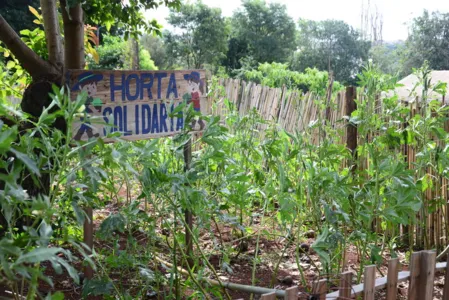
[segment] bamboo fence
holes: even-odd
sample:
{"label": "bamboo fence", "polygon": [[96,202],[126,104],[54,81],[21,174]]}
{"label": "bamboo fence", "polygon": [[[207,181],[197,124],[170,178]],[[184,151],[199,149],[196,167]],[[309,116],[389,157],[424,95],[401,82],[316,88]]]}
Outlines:
{"label": "bamboo fence", "polygon": [[[323,108],[323,99],[311,93],[304,94],[300,91],[283,88],[271,88],[236,79],[220,79],[219,84],[222,88],[222,93],[212,92],[208,101],[212,108],[212,113],[225,118],[228,112],[225,103],[225,99],[234,104],[235,108],[242,116],[248,113],[251,109],[255,109],[264,120],[276,122],[281,128],[291,133],[309,130],[311,142],[318,145],[321,135],[313,132],[309,127],[319,121],[324,122],[336,130],[340,130],[339,140],[333,142],[338,143],[345,143],[350,150],[354,152],[358,144],[363,143],[363,139],[370,138],[357,135],[357,128],[348,124],[344,117],[351,114],[356,108],[354,100],[357,96],[355,88],[349,87],[344,91],[333,94],[327,101]],[[434,187],[425,191],[423,209],[417,213],[415,226],[400,226],[391,235],[401,235],[405,243],[415,246],[419,249],[435,249],[442,250],[449,240],[449,205],[448,178],[436,174],[429,168],[427,174],[433,178]],[[415,168],[417,149],[412,145],[402,145],[401,151],[411,170]],[[388,114],[384,113],[383,103],[377,98],[375,108],[375,112],[384,118],[388,118]],[[415,104],[403,103],[410,106],[410,117],[420,113],[420,108],[416,106],[417,100]],[[374,222],[374,228],[377,232],[382,233],[381,222]],[[370,161],[366,160],[357,168],[366,168]],[[444,130],[449,131],[449,124],[447,120]],[[260,128],[262,132],[266,125]],[[445,146],[439,141],[441,147]],[[408,124],[403,124],[404,128]]]}

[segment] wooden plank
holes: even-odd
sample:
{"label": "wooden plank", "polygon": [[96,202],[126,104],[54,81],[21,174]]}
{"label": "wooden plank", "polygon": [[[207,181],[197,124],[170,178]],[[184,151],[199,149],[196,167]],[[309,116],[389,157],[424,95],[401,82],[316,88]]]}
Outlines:
{"label": "wooden plank", "polygon": [[398,273],[400,265],[399,258],[393,258],[395,259],[390,259],[388,262],[387,285],[387,291],[386,300],[396,300],[397,296]]}
{"label": "wooden plank", "polygon": [[370,265],[365,267],[364,274],[364,300],[374,300],[375,290],[375,285],[376,265]]}
{"label": "wooden plank", "polygon": [[420,300],[418,297],[418,284],[420,277],[420,264],[421,252],[414,252],[416,253],[412,253],[410,260],[410,280],[408,294],[408,299],[411,300]]}
{"label": "wooden plank", "polygon": [[[346,145],[353,155],[353,159],[355,159],[356,152],[357,146],[357,126],[348,123],[346,130]],[[353,112],[357,109],[355,100],[356,94],[356,89],[353,87],[346,87],[345,103],[345,115],[350,117]],[[352,169],[355,171],[355,168]]]}
{"label": "wooden plank", "polygon": [[317,300],[325,300],[326,298],[327,285],[327,281],[326,279],[322,279],[317,282],[314,283],[312,293],[312,297]]}
{"label": "wooden plank", "polygon": [[[104,137],[113,132],[120,132],[123,140],[139,140],[174,135],[180,132],[184,126],[184,118],[169,117],[170,111],[185,101],[193,103],[200,111],[207,112],[207,106],[206,75],[204,70],[156,71],[76,70],[68,70],[66,76],[66,82],[70,87],[70,98],[74,101],[81,92],[86,93],[85,113],[73,122],[73,139],[78,140],[87,140],[93,137]],[[197,121],[193,130],[203,127]],[[109,143],[116,139],[105,138]]]}
{"label": "wooden plank", "polygon": [[[382,289],[386,287],[387,287],[387,277],[383,277],[381,278],[376,279],[375,284],[375,289],[378,290]],[[363,284],[359,284],[352,287],[352,290],[351,297],[354,297],[362,294],[363,292]],[[410,272],[408,271],[403,271],[398,273],[398,283],[403,282],[409,280]],[[326,295],[326,299],[335,299],[339,296],[339,291],[335,291],[337,292],[330,293]]]}
{"label": "wooden plank", "polygon": [[275,300],[276,298],[276,293],[274,292],[271,293],[262,295],[260,299],[263,300]]}
{"label": "wooden plank", "polygon": [[294,286],[287,289],[284,297],[285,300],[297,300],[298,298],[298,287],[296,286]]}
{"label": "wooden plank", "polygon": [[424,300],[433,300],[434,283],[435,273],[436,251],[422,251],[421,255],[420,268],[420,279],[418,283],[418,288],[419,298],[417,299]]}
{"label": "wooden plank", "polygon": [[449,254],[447,257],[445,276],[445,282],[443,292],[443,300],[449,300]]}
{"label": "wooden plank", "polygon": [[339,292],[337,300],[346,300],[351,297],[352,285],[352,276],[353,276],[352,272],[345,272],[340,275],[339,290]]}

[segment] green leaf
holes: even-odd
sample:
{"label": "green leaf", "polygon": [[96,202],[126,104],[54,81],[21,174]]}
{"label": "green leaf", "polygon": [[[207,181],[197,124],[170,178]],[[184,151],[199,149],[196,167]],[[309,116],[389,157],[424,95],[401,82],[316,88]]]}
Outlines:
{"label": "green leaf", "polygon": [[122,214],[118,213],[119,214],[114,214],[105,219],[100,226],[99,232],[98,232],[101,238],[106,239],[112,237],[115,231],[124,232],[126,224],[126,220],[124,216]]}
{"label": "green leaf", "polygon": [[28,29],[23,29],[25,30],[21,30],[20,33],[22,35],[27,36],[32,32]]}
{"label": "green leaf", "polygon": [[18,159],[22,161],[29,170],[34,174],[38,176],[40,176],[40,173],[38,168],[35,162],[31,159],[25,154],[18,151],[12,148],[10,150]]}
{"label": "green leaf", "polygon": [[53,233],[53,229],[52,229],[51,225],[49,225],[44,221],[43,220],[40,226],[39,231],[40,236],[46,246],[48,244]]}
{"label": "green leaf", "polygon": [[46,297],[45,299],[48,300],[62,300],[64,299],[64,295],[63,293],[58,291],[54,294],[49,293]]}
{"label": "green leaf", "polygon": [[15,264],[28,263],[34,263],[46,261],[51,259],[55,257],[56,254],[60,252],[64,252],[64,249],[60,248],[37,248],[25,254],[20,256],[15,263]]}
{"label": "green leaf", "polygon": [[17,64],[13,61],[11,60],[7,62],[6,67],[7,69],[11,69],[15,67],[16,65]]}
{"label": "green leaf", "polygon": [[94,280],[85,280],[84,282],[82,295],[85,297],[89,296],[89,295],[93,296],[110,295],[112,291],[113,287],[112,283],[106,279],[104,280],[92,279]]}

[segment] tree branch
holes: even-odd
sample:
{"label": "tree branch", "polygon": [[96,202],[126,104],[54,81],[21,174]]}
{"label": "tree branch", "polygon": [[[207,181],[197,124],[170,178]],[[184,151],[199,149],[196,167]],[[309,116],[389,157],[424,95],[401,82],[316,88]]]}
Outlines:
{"label": "tree branch", "polygon": [[62,38],[60,33],[60,29],[57,8],[56,0],[40,0],[41,7],[43,18],[44,24],[45,34],[49,56],[49,62],[57,66],[63,67],[64,59],[62,45]]}
{"label": "tree branch", "polygon": [[0,39],[12,53],[19,61],[22,65],[25,70],[35,79],[45,75],[45,76],[52,75],[58,75],[59,73],[57,69],[52,66],[52,65],[41,58],[23,42],[17,34],[5,20],[0,13]]}
{"label": "tree branch", "polygon": [[63,18],[64,26],[64,31],[65,65],[65,69],[83,69],[85,64],[84,53],[84,32],[83,11],[80,4],[78,4],[73,7],[67,9],[66,0],[60,0],[62,14]]}

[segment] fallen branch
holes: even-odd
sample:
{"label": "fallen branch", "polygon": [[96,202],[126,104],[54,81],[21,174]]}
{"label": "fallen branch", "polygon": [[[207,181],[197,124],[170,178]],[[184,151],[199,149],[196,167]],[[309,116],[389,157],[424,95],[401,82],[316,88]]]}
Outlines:
{"label": "fallen branch", "polygon": [[[220,286],[228,289],[240,291],[249,293],[262,295],[263,294],[275,293],[277,297],[285,297],[285,291],[283,290],[273,289],[255,286],[245,285],[228,282],[220,282],[212,279],[206,278],[197,278],[198,280],[206,282],[214,286]],[[165,261],[155,255],[155,259],[161,263],[169,267],[174,268],[173,264]],[[177,270],[181,273],[187,276],[190,276],[189,272],[181,267],[177,267]]]}

